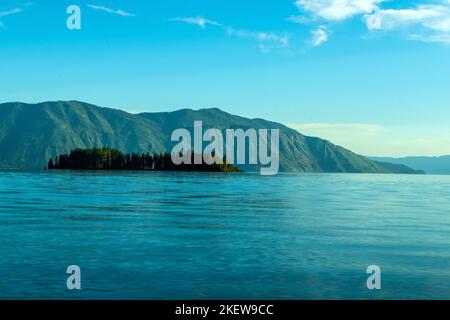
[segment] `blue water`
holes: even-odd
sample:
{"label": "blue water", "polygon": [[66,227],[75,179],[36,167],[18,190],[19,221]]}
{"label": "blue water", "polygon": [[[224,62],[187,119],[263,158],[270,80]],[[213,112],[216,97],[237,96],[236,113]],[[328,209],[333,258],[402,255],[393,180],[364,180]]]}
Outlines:
{"label": "blue water", "polygon": [[[364,175],[327,174],[281,175],[266,178],[255,174],[138,173],[49,172],[35,173],[0,172],[0,298],[7,299],[263,299],[379,299],[450,299],[450,176]],[[82,271],[82,291],[69,291],[66,286],[66,268],[70,265],[79,265]],[[366,267],[374,264],[380,266],[382,273],[382,290],[369,291],[366,286]]]}

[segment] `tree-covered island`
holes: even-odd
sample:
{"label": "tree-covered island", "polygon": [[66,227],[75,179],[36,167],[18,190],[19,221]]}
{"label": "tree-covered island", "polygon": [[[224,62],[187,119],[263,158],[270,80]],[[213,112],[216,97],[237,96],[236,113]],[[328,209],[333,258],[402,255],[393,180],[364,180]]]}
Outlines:
{"label": "tree-covered island", "polygon": [[[170,153],[153,154],[147,153],[140,154],[136,153],[127,154],[115,149],[104,147],[103,148],[81,149],[72,150],[69,154],[62,154],[53,159],[49,159],[47,166],[43,169],[56,170],[113,170],[158,171],[175,171],[198,172],[239,172],[240,170],[233,166],[227,163],[221,164],[187,164],[175,165],[172,161]],[[190,157],[194,158],[193,152]]]}

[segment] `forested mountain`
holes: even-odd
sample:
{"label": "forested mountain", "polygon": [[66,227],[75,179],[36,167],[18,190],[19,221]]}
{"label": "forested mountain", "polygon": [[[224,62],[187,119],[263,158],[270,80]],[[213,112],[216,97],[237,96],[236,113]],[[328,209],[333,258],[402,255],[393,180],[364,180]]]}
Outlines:
{"label": "forested mountain", "polygon": [[[305,136],[300,133],[281,124],[261,119],[249,119],[229,114],[218,109],[204,109],[197,111],[187,109],[166,113],[151,113],[133,114],[118,110],[98,107],[90,104],[74,101],[60,101],[35,104],[13,103],[0,104],[0,168],[42,169],[49,159],[78,148],[85,149],[96,147],[111,147],[126,153],[163,153],[171,150],[174,143],[170,141],[171,132],[178,128],[192,128],[195,120],[203,120],[204,129],[211,128],[225,129],[252,128],[280,129],[280,171],[305,172],[403,173],[417,173],[404,165],[392,165],[370,160],[329,142],[318,138]],[[242,166],[242,170],[258,170],[257,167]]]}

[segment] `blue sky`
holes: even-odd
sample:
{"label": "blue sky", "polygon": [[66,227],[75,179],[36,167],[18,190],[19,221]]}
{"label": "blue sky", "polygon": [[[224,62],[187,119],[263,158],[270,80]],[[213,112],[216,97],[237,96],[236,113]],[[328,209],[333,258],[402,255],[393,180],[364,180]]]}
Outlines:
{"label": "blue sky", "polygon": [[[194,108],[218,107],[229,112],[249,117],[260,117],[288,124],[306,134],[321,136],[362,154],[383,156],[430,155],[450,155],[450,0],[270,0],[171,0],[167,1],[115,0],[64,1],[38,0],[31,1],[0,0],[0,102],[14,101],[35,102],[50,100],[80,100],[133,112],[148,111],[169,111],[185,107]],[[68,30],[66,7],[75,4],[81,8],[81,30]]]}

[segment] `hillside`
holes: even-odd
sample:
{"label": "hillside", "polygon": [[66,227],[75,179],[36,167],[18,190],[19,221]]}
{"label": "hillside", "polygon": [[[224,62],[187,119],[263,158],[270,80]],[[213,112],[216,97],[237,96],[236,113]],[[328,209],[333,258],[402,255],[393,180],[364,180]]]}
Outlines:
{"label": "hillside", "polygon": [[[281,124],[260,119],[249,119],[229,114],[218,109],[204,109],[197,111],[186,109],[168,113],[152,113],[132,114],[118,110],[98,107],[90,104],[75,101],[65,102],[60,101],[35,104],[13,103],[0,104],[0,168],[31,169],[41,169],[50,158],[63,153],[68,153],[75,148],[111,147],[127,153],[134,152],[143,152],[156,153],[170,151],[173,145],[170,139],[171,132],[178,128],[192,128],[194,120],[202,120],[205,129],[211,127],[220,129],[231,128],[255,128],[280,129],[280,170],[296,172],[340,172],[363,173],[417,173],[404,165],[391,165],[373,161],[322,139],[306,136]],[[258,168],[243,166],[243,170],[257,170]]]}

